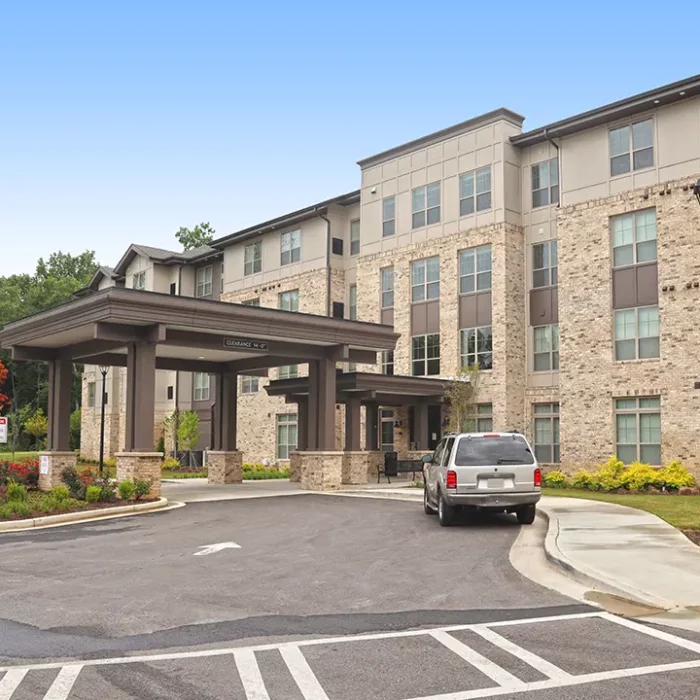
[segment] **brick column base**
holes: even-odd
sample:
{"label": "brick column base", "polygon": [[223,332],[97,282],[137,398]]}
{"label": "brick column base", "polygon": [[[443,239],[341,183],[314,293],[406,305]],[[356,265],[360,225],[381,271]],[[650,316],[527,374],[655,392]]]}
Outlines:
{"label": "brick column base", "polygon": [[301,489],[315,491],[327,491],[339,489],[342,482],[343,452],[337,451],[319,452],[298,452],[301,460]]}
{"label": "brick column base", "polygon": [[371,451],[349,451],[344,453],[342,476],[342,484],[355,485],[367,484],[371,477],[371,472],[376,479],[378,465],[383,459],[383,453]]}
{"label": "brick column base", "polygon": [[117,480],[149,479],[152,483],[151,496],[160,496],[161,490],[161,470],[163,457],[163,453],[149,452],[124,452],[115,454],[117,466]]}
{"label": "brick column base", "polygon": [[243,469],[243,453],[240,451],[207,451],[208,483],[213,484],[223,484],[242,483]]}
{"label": "brick column base", "polygon": [[[72,452],[42,452],[39,457],[40,469],[38,486],[40,490],[47,491],[54,486],[62,484],[61,477],[61,473],[66,467],[77,467],[77,453]],[[42,474],[42,468],[46,472]]]}
{"label": "brick column base", "polygon": [[299,482],[301,479],[301,453],[297,452],[293,452],[289,454],[290,462],[290,482]]}

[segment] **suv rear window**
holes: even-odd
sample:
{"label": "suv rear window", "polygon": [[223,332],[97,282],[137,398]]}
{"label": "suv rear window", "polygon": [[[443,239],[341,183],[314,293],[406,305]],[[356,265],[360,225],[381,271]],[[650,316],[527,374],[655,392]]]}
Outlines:
{"label": "suv rear window", "polygon": [[534,458],[524,438],[519,436],[497,437],[467,437],[460,438],[454,462],[456,466],[478,466],[504,464],[529,465],[534,464]]}

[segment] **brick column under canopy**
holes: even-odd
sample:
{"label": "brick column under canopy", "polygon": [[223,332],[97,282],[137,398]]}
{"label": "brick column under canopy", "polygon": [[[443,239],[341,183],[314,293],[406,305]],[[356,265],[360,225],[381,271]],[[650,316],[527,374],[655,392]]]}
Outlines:
{"label": "brick column under canopy", "polygon": [[313,491],[325,491],[338,490],[342,483],[343,462],[345,453],[341,451],[316,451],[299,453],[301,464],[301,489]]}
{"label": "brick column under canopy", "polygon": [[39,479],[38,486],[40,490],[47,491],[54,486],[62,484],[61,475],[63,470],[70,467],[76,468],[77,464],[77,453],[72,451],[50,451],[40,453],[39,458]]}
{"label": "brick column under canopy", "polygon": [[213,484],[223,484],[242,483],[243,471],[243,453],[239,451],[207,451],[208,483]]}
{"label": "brick column under canopy", "polygon": [[116,454],[117,472],[117,481],[125,480],[144,479],[151,481],[152,485],[150,496],[160,496],[161,488],[161,470],[163,457],[163,453],[151,452],[122,452]]}

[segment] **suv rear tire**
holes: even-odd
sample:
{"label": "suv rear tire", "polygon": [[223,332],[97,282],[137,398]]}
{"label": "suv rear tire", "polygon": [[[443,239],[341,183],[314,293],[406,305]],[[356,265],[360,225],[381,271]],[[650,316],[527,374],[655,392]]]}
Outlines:
{"label": "suv rear tire", "polygon": [[429,515],[435,515],[436,513],[434,507],[430,504],[429,499],[427,484],[424,483],[424,487],[423,502],[424,512]]}
{"label": "suv rear tire", "polygon": [[519,524],[524,525],[529,525],[533,523],[535,519],[536,513],[536,508],[535,504],[529,504],[527,505],[519,506],[516,511],[517,520]]}
{"label": "suv rear tire", "polygon": [[439,522],[442,527],[446,527],[452,524],[457,510],[454,506],[450,506],[445,500],[441,492],[438,496],[438,516]]}

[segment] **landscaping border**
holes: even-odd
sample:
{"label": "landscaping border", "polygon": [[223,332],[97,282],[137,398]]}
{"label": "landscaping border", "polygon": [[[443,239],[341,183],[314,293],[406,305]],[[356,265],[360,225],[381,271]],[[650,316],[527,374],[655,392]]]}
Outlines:
{"label": "landscaping border", "polygon": [[8,532],[24,531],[51,525],[69,524],[77,522],[98,520],[115,516],[135,513],[140,514],[158,511],[170,505],[167,498],[160,497],[157,501],[133,504],[111,508],[85,510],[62,514],[19,520],[0,522],[0,534]]}

